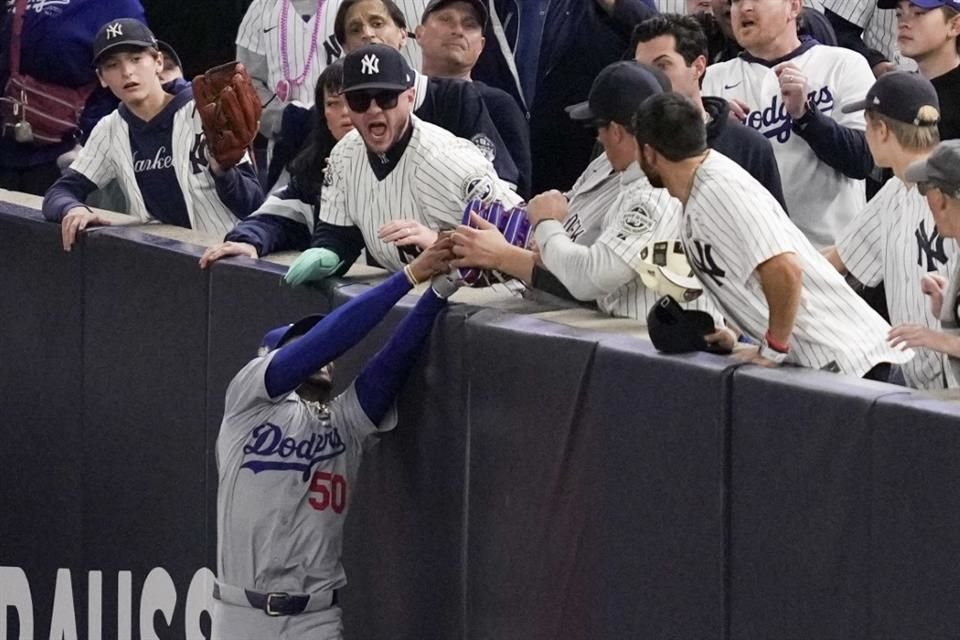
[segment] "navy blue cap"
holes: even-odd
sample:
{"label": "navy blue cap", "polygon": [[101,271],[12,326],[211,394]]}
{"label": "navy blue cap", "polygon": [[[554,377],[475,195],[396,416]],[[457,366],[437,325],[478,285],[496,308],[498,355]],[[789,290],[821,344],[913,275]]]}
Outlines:
{"label": "navy blue cap", "polygon": [[571,119],[579,121],[594,121],[615,122],[628,127],[638,107],[646,98],[670,90],[670,82],[659,69],[632,61],[620,61],[608,65],[599,73],[592,86],[587,101],[565,108]]}
{"label": "navy blue cap", "polygon": [[683,309],[675,299],[668,295],[660,298],[650,309],[647,316],[647,325],[649,336],[656,349],[664,353],[681,353],[709,349],[704,337],[716,331],[713,319],[707,312]]}
{"label": "navy blue cap", "polygon": [[352,51],[343,60],[343,93],[374,89],[404,91],[414,85],[414,74],[404,58],[397,49],[383,44],[368,44]]}
{"label": "navy blue cap", "polygon": [[445,6],[457,1],[461,1],[471,6],[477,14],[477,18],[481,28],[485,25],[488,19],[488,12],[484,0],[430,0],[426,5],[421,18],[421,23],[425,23],[429,14],[444,7]]}
{"label": "navy blue cap", "polygon": [[96,65],[104,55],[119,47],[139,47],[144,48],[151,47],[158,48],[158,42],[151,30],[144,24],[136,19],[124,18],[111,21],[101,27],[95,37],[93,45],[93,61]]}
{"label": "navy blue cap", "polygon": [[268,350],[273,350],[282,346],[294,338],[304,335],[324,318],[326,314],[313,314],[305,317],[292,324],[283,325],[270,330],[263,337],[259,346]]}
{"label": "navy blue cap", "polygon": [[940,107],[937,93],[931,82],[916,72],[894,71],[882,75],[868,91],[865,99],[846,105],[842,109],[842,113],[850,113],[866,109],[879,113],[898,121],[919,126],[927,126],[936,125],[940,119]]}

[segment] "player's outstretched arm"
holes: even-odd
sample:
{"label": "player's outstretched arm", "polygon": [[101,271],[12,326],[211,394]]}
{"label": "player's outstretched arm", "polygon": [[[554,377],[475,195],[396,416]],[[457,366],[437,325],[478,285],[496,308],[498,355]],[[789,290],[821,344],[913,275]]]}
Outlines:
{"label": "player's outstretched arm", "polygon": [[510,244],[496,226],[472,212],[471,217],[472,226],[460,225],[453,233],[452,238],[454,243],[453,251],[456,256],[452,266],[456,268],[470,268],[493,269],[517,278],[527,283],[532,281],[534,268],[536,264],[535,256],[532,251]]}
{"label": "player's outstretched arm", "polygon": [[780,344],[789,345],[800,301],[803,278],[803,270],[795,253],[781,253],[758,265],[756,269],[769,310],[768,328],[770,335]]}
{"label": "player's outstretched arm", "polygon": [[388,342],[362,370],[355,383],[358,402],[372,424],[379,424],[387,414],[407,376],[417,360],[417,356],[438,312],[446,306],[446,299],[439,297],[432,287],[423,295],[414,308],[403,320]]}
{"label": "player's outstretched arm", "polygon": [[[326,364],[334,360],[366,336],[382,319],[393,305],[411,289],[412,285],[405,272],[398,272],[382,283],[333,311],[300,339],[285,346],[274,356],[265,373],[265,387],[270,396],[275,398],[293,391],[310,375]],[[444,239],[425,251],[408,266],[416,282],[424,282],[436,275],[447,272],[450,259],[450,239]]]}

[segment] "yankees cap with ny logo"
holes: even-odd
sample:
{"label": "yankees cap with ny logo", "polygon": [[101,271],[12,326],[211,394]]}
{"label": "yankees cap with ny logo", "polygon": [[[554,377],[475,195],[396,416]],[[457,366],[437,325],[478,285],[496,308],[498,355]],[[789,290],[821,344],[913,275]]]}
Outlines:
{"label": "yankees cap with ny logo", "polygon": [[144,24],[136,19],[124,18],[111,21],[101,27],[94,40],[93,47],[93,61],[96,65],[104,55],[119,47],[144,48],[151,47],[158,48],[158,42],[151,30]]}
{"label": "yankees cap with ny logo", "polygon": [[412,87],[414,83],[414,74],[401,54],[397,49],[381,44],[369,44],[352,51],[344,58],[343,69],[343,93],[367,90],[392,90],[400,92]]}

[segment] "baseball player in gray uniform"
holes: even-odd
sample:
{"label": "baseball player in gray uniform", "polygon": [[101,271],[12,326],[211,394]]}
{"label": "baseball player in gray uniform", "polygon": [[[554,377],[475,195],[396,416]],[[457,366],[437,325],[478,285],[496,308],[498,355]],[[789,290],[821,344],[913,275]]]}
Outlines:
{"label": "baseball player in gray uniform", "polygon": [[411,113],[413,102],[413,73],[397,49],[381,44],[370,44],[351,51],[344,59],[344,92],[355,128],[338,143],[330,155],[316,224],[311,245],[291,267],[285,278],[292,285],[345,273],[365,246],[369,255],[379,266],[395,272],[409,262],[419,251],[435,242],[439,230],[457,227],[467,204],[477,197],[486,202],[500,200],[507,209],[519,203],[521,198],[499,179],[491,164],[470,142],[417,118]]}
{"label": "baseball player in gray uniform", "polygon": [[678,94],[662,94],[647,99],[633,118],[642,167],[653,186],[662,186],[683,203],[680,238],[697,276],[731,323],[761,345],[751,359],[768,367],[785,362],[812,368],[886,380],[891,364],[907,362],[914,354],[887,346],[888,324],[862,300],[792,222],[774,198],[740,166],[706,146],[706,132],[702,117],[694,105]]}
{"label": "baseball player in gray uniform", "polygon": [[[925,199],[913,186],[904,182],[904,173],[910,164],[930,153],[938,141],[937,125],[939,117],[937,94],[930,82],[918,74],[897,71],[884,74],[868,92],[866,100],[845,106],[849,110],[866,109],[866,138],[873,157],[879,167],[892,168],[894,175],[839,236],[836,247],[824,251],[830,262],[842,273],[849,273],[861,283],[873,287],[883,280],[891,324],[919,324],[932,329],[940,328],[936,316],[931,312],[921,289],[921,282],[928,273],[947,276],[958,255],[956,242],[941,237]],[[940,354],[926,349],[918,349],[915,357],[902,368],[907,386],[924,389],[943,389],[946,385],[945,364]]]}
{"label": "baseball player in gray uniform", "polygon": [[217,441],[218,487],[218,579],[214,589],[213,634],[214,640],[335,640],[341,638],[341,611],[337,605],[337,591],[347,583],[340,557],[343,531],[364,444],[374,434],[391,430],[397,422],[393,401],[416,359],[416,354],[452,288],[431,287],[399,326],[390,340],[343,393],[331,399],[333,361],[365,336],[414,284],[448,272],[451,241],[446,237],[422,253],[403,271],[325,316],[311,316],[266,334],[260,353],[235,376],[227,389],[224,416]]}

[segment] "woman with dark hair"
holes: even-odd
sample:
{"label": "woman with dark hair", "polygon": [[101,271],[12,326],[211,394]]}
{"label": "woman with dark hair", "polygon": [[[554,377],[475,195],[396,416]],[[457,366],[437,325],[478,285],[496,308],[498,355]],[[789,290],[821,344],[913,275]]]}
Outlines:
{"label": "woman with dark hair", "polygon": [[317,217],[326,161],[335,144],[353,128],[342,92],[343,70],[341,60],[325,68],[316,84],[312,127],[306,144],[287,167],[291,176],[289,184],[270,195],[260,208],[227,233],[222,243],[209,247],[200,258],[200,268],[205,268],[215,261],[230,256],[244,256],[256,258],[279,250],[303,250],[309,247],[310,239]]}

